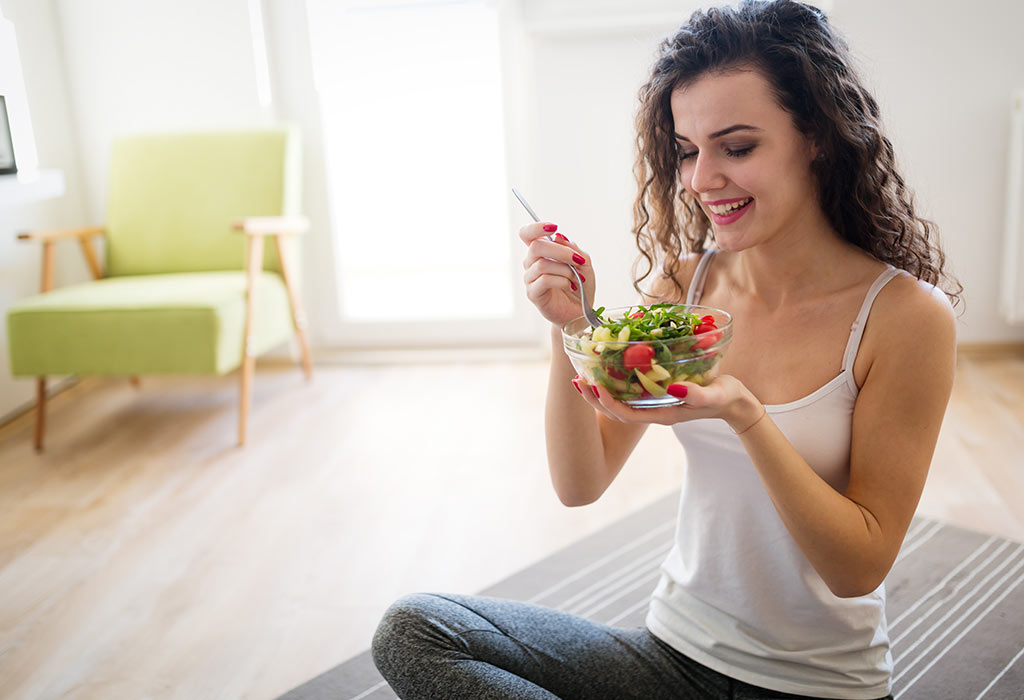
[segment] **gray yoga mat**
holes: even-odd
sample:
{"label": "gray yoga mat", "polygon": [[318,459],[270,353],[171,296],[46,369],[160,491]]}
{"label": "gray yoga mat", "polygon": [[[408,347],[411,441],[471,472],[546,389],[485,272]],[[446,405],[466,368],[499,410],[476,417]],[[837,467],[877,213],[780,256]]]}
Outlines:
{"label": "gray yoga mat", "polygon": [[[895,666],[893,691],[896,700],[1024,700],[1024,562],[1024,544],[974,532],[922,518],[915,518],[887,582],[889,623]],[[481,594],[529,601],[573,612],[607,624],[642,627],[649,598],[658,577],[658,567],[670,547],[678,498],[674,493],[480,592]],[[390,700],[396,697],[375,669],[368,650],[314,678],[282,696],[278,700]]]}

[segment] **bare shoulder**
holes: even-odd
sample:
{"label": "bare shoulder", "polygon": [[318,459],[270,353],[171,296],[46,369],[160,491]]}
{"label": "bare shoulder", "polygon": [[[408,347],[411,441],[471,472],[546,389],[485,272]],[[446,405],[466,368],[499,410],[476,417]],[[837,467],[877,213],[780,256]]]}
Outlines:
{"label": "bare shoulder", "polygon": [[648,304],[660,302],[673,303],[680,303],[684,301],[698,264],[704,253],[689,253],[679,258],[679,268],[675,275],[675,284],[672,277],[662,274],[660,270],[652,274],[652,281],[649,286],[647,293],[643,294],[643,301]]}
{"label": "bare shoulder", "polygon": [[903,361],[920,362],[925,355],[935,360],[955,358],[957,329],[955,312],[946,294],[936,286],[907,274],[899,274],[882,288],[875,301],[865,334],[875,351],[871,355],[905,359]]}

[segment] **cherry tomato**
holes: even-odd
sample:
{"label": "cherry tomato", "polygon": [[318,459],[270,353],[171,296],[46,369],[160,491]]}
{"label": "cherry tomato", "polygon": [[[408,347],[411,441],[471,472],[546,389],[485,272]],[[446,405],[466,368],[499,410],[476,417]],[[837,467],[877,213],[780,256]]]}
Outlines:
{"label": "cherry tomato", "polygon": [[631,319],[641,318],[645,315],[643,311],[638,311],[631,315],[630,316]]}
{"label": "cherry tomato", "polygon": [[715,324],[701,323],[694,328],[694,334],[696,335],[705,333],[716,329]]}
{"label": "cherry tomato", "polygon": [[715,321],[714,317],[710,315],[706,315],[700,318],[701,323],[710,324],[714,325]]}
{"label": "cherry tomato", "polygon": [[646,344],[639,344],[628,347],[623,354],[623,359],[624,367],[629,371],[636,369],[645,373],[651,370],[651,360],[655,357],[655,352],[654,348]]}
{"label": "cherry tomato", "polygon": [[693,349],[701,350],[710,347],[719,341],[722,335],[721,332],[716,329],[709,329],[705,332],[702,332],[701,337],[697,339],[693,346]]}

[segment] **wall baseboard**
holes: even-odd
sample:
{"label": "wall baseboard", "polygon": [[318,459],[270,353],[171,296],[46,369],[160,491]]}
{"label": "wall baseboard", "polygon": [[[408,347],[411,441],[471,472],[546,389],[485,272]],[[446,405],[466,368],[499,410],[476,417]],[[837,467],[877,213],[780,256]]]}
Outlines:
{"label": "wall baseboard", "polygon": [[1024,358],[1024,343],[964,343],[957,346],[958,357],[977,359],[1020,358]]}
{"label": "wall baseboard", "polygon": [[[22,416],[33,411],[36,405],[36,400],[31,400],[0,416],[0,427],[6,426]],[[81,380],[76,376],[72,375],[48,384],[47,391],[47,396],[48,400],[78,384]]]}
{"label": "wall baseboard", "polygon": [[544,361],[550,357],[550,349],[538,344],[527,346],[509,346],[419,349],[371,348],[348,349],[328,348],[314,351],[314,363],[325,366],[338,365],[389,365],[458,364],[498,362],[502,363]]}

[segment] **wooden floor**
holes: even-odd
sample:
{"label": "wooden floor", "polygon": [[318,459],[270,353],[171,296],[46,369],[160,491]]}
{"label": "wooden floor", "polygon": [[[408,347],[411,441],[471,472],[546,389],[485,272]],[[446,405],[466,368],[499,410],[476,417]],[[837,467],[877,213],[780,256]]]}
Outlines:
{"label": "wooden floor", "polygon": [[[309,386],[295,367],[263,366],[257,373],[249,446],[235,449],[235,379],[145,379],[140,390],[121,380],[87,380],[58,396],[51,404],[47,453],[32,453],[30,415],[0,428],[0,698],[272,698],[365,648],[382,610],[397,596],[415,590],[476,591],[677,488],[684,464],[681,451],[667,428],[652,427],[618,480],[599,503],[574,510],[560,506],[548,483],[542,439],[542,406],[547,367],[537,361],[494,364],[319,367]],[[920,512],[957,524],[1024,541],[1024,359],[961,359],[957,382]]]}

